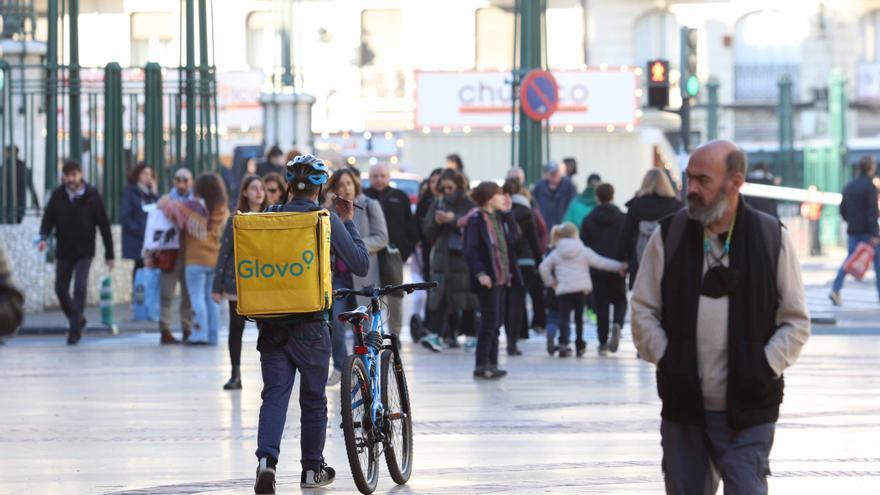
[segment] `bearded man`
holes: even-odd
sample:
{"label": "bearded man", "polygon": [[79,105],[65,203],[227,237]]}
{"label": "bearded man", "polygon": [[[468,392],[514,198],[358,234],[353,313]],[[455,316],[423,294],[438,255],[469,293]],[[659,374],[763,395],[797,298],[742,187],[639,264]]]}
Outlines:
{"label": "bearded man", "polygon": [[726,494],[766,494],[769,457],[783,394],[783,371],[794,363],[811,332],[798,260],[789,236],[777,219],[753,209],[739,195],[747,172],[747,156],[730,141],[713,141],[698,148],[690,158],[687,170],[687,208],[663,220],[647,244],[636,280],[632,300],[632,333],[641,358],[657,365],[658,392],[663,403],[661,431],[666,492],[672,494],[714,494],[722,478]]}

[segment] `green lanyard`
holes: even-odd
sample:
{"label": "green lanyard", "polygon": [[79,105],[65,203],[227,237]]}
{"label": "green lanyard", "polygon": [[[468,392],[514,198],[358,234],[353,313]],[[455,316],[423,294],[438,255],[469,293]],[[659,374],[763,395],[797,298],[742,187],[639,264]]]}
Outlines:
{"label": "green lanyard", "polygon": [[[723,251],[719,259],[723,259],[730,251],[730,246],[732,235],[735,225],[736,217],[734,217],[727,234],[726,239],[724,243]],[[707,255],[711,252],[711,248],[707,230],[704,229],[704,251]]]}

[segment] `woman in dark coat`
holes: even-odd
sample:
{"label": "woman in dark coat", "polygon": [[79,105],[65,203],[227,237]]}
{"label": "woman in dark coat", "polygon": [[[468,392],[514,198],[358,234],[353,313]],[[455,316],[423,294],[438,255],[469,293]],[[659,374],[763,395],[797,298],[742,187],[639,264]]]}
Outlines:
{"label": "woman in dark coat", "polygon": [[124,190],[119,212],[119,222],[122,227],[123,258],[135,260],[134,271],[145,266],[142,254],[147,217],[147,213],[143,210],[143,206],[154,203],[158,200],[152,167],[145,163],[141,162],[131,170],[128,176],[128,183]]}
{"label": "woman in dark coat", "polygon": [[627,211],[625,222],[617,246],[617,259],[629,263],[630,283],[630,289],[635,281],[641,254],[653,230],[659,225],[659,220],[681,209],[683,205],[677,198],[671,182],[664,170],[655,168],[648,171],[644,176],[641,187],[634,198],[626,203]]}
{"label": "woman in dark coat", "polygon": [[[233,228],[233,217],[229,217],[221,241],[221,245],[215,269],[215,275],[212,285],[212,299],[219,304],[222,297],[227,299],[229,306],[229,328],[228,345],[232,369],[230,378],[223,387],[224,390],[234,390],[242,388],[240,376],[240,366],[243,332],[245,324],[245,318],[237,313],[237,291],[235,271]],[[253,175],[247,175],[242,178],[239,196],[234,214],[238,212],[259,212],[266,208],[268,204],[264,181],[260,177]]]}
{"label": "woman in dark coat", "polygon": [[[529,339],[529,323],[526,307],[526,296],[530,288],[530,284],[536,285],[539,290],[533,292],[543,296],[543,283],[540,278],[537,268],[542,258],[538,238],[534,215],[528,200],[522,193],[523,189],[521,183],[515,179],[507,179],[503,186],[504,193],[510,198],[512,205],[508,214],[516,224],[518,234],[513,250],[516,254],[517,265],[523,278],[523,283],[509,289],[508,308],[505,323],[505,327],[511,335],[515,335],[520,339]],[[544,312],[543,297],[537,298],[533,296],[533,312]],[[514,341],[512,346],[509,338],[508,345],[508,355],[521,355]],[[539,316],[534,319],[539,320]]]}
{"label": "woman in dark coat", "polygon": [[509,207],[509,200],[503,193],[502,188],[493,182],[483,182],[471,192],[472,199],[479,205],[460,223],[465,225],[464,244],[465,259],[471,274],[471,286],[478,296],[481,318],[477,344],[474,377],[482,379],[498,379],[506,376],[507,372],[498,368],[498,352],[499,330],[504,321],[506,292],[512,286],[520,283],[513,246],[516,242],[515,233],[511,232],[511,225],[502,219],[502,212]]}
{"label": "woman in dark coat", "polygon": [[[471,292],[470,273],[463,254],[463,237],[458,222],[477,206],[466,194],[466,185],[464,175],[453,169],[445,169],[440,176],[440,192],[444,195],[432,203],[422,222],[422,228],[426,243],[432,246],[430,262],[431,280],[439,283],[439,287],[429,293],[428,305],[430,309],[430,319],[426,326],[436,334],[425,337],[427,344],[440,345],[436,336],[443,336],[448,342],[455,341],[456,329],[468,337],[465,345],[465,349],[475,347],[475,312],[478,307],[477,297]],[[457,329],[449,323],[450,317],[459,324]]]}

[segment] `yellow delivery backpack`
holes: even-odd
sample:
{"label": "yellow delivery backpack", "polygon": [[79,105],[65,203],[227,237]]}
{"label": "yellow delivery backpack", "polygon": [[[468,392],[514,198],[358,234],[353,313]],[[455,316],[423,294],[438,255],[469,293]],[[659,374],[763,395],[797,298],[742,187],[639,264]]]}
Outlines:
{"label": "yellow delivery backpack", "polygon": [[330,309],[332,302],[332,289],[330,243],[331,230],[330,217],[327,209],[309,212],[239,213],[233,217],[235,262],[237,290],[237,313],[247,317],[270,317],[319,312]]}

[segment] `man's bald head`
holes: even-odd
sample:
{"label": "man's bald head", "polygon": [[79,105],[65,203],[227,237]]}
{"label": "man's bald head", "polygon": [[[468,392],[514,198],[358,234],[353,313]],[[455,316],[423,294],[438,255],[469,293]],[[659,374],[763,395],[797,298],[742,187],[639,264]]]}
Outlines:
{"label": "man's bald head", "polygon": [[509,169],[506,175],[506,179],[513,179],[518,180],[521,184],[525,184],[525,175],[524,170],[520,167],[514,167]]}
{"label": "man's bald head", "polygon": [[688,183],[688,211],[692,218],[707,226],[720,220],[729,212],[736,208],[739,197],[739,191],[744,182],[747,169],[747,159],[745,153],[732,142],[724,140],[716,140],[705,144],[696,149],[690,158],[687,171]]}
{"label": "man's bald head", "polygon": [[376,164],[371,167],[369,172],[370,182],[370,187],[378,191],[383,191],[389,186],[390,180],[390,173],[387,166],[383,164]]}

